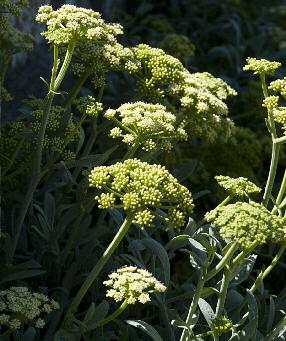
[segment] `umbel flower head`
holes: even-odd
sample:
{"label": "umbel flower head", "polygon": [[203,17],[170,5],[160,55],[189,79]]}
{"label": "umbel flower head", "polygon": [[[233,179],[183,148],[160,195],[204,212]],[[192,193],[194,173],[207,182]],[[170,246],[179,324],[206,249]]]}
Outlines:
{"label": "umbel flower head", "polygon": [[19,329],[23,323],[28,323],[33,325],[38,328],[42,328],[45,324],[43,318],[45,315],[50,313],[54,310],[59,309],[59,306],[57,302],[48,298],[48,297],[42,294],[30,292],[28,288],[24,287],[12,287],[2,291],[0,291],[0,326],[4,326],[10,329]]}
{"label": "umbel flower head", "polygon": [[286,95],[286,77],[282,78],[284,79],[278,79],[270,83],[269,88],[270,89],[281,94],[285,99]]}
{"label": "umbel flower head", "polygon": [[162,293],[166,291],[166,287],[154,277],[153,277],[151,273],[144,269],[140,269],[134,266],[125,266],[116,270],[116,271],[109,275],[109,279],[103,283],[109,288],[110,288],[107,292],[107,297],[111,297],[117,302],[125,301],[129,304],[134,304],[137,302],[144,304],[150,301],[150,294],[155,293]]}
{"label": "umbel flower head", "polygon": [[[105,118],[113,120],[117,127],[112,129],[110,135],[114,138],[121,138],[123,142],[132,145],[134,144],[141,145],[144,150],[151,150],[157,148],[170,150],[172,147],[172,140],[187,140],[187,135],[184,129],[175,127],[176,122],[176,118],[173,114],[169,113],[163,105],[157,104],[151,104],[143,102],[137,102],[133,103],[125,103],[115,110],[110,109],[105,112]],[[120,119],[119,121],[116,116]]]}
{"label": "umbel flower head", "polygon": [[41,34],[47,39],[49,43],[56,45],[66,45],[72,42],[76,42],[87,41],[100,43],[101,42],[115,42],[115,36],[122,33],[122,27],[118,24],[109,24],[105,23],[100,14],[90,9],[83,8],[72,5],[64,5],[57,10],[53,10],[52,6],[45,5],[40,7],[36,19],[39,22],[47,24],[47,30]]}
{"label": "umbel flower head", "polygon": [[164,217],[168,224],[176,228],[184,226],[187,217],[192,211],[194,206],[191,193],[174,178],[163,166],[155,164],[151,165],[136,159],[128,159],[122,163],[120,162],[110,166],[104,166],[96,167],[91,170],[89,177],[90,186],[99,188],[102,193],[96,197],[100,208],[122,208],[129,214],[134,215],[133,223],[138,223],[141,227],[152,226],[152,222],[155,216],[155,209],[159,208],[167,213]]}
{"label": "umbel flower head", "polygon": [[145,44],[140,44],[133,48],[132,49],[136,59],[141,65],[141,69],[135,69],[133,73],[136,75],[139,94],[146,98],[153,100],[162,100],[166,94],[166,88],[171,84],[181,84],[183,80],[182,72],[184,68],[181,62],[177,59],[167,54],[161,49],[157,48],[153,48]]}
{"label": "umbel flower head", "polygon": [[273,75],[277,69],[281,66],[280,62],[265,60],[267,59],[258,59],[250,57],[249,56],[246,60],[247,63],[243,68],[244,71],[254,71],[254,74],[266,74]]}
{"label": "umbel flower head", "polygon": [[219,185],[225,189],[229,195],[236,196],[246,196],[249,194],[255,193],[259,193],[262,189],[260,188],[246,178],[242,177],[234,178],[228,176],[224,176],[220,175],[215,177]]}
{"label": "umbel flower head", "polygon": [[208,141],[212,142],[219,137],[226,141],[230,137],[234,123],[227,117],[228,113],[228,107],[224,101],[229,96],[236,95],[236,92],[222,80],[213,76],[207,72],[190,74],[186,69],[183,75],[184,81],[178,85],[170,86],[170,94],[180,101],[179,115],[182,117],[185,122],[185,128],[189,135],[203,138]]}
{"label": "umbel flower head", "polygon": [[87,97],[81,97],[75,101],[75,104],[80,113],[85,116],[85,115],[88,116],[95,118],[97,117],[99,113],[103,110],[103,106],[102,103],[96,101],[94,97],[90,96],[85,96]]}
{"label": "umbel flower head", "polygon": [[227,241],[236,241],[241,247],[246,249],[252,246],[255,241],[258,244],[264,244],[269,238],[276,242],[282,241],[283,233],[285,239],[285,227],[286,219],[272,214],[263,206],[255,202],[251,201],[249,203],[243,202],[238,202],[214,209],[213,211],[207,213],[206,216],[207,221],[213,222],[219,227],[220,235]]}

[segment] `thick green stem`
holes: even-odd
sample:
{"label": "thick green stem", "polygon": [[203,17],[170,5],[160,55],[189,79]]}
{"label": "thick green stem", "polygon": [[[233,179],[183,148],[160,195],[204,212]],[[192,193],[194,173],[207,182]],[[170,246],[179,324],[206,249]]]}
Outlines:
{"label": "thick green stem", "polygon": [[253,293],[255,292],[257,288],[260,284],[265,278],[265,277],[269,275],[269,274],[273,269],[276,265],[283,254],[286,248],[286,243],[283,243],[280,247],[277,254],[276,255],[273,259],[271,263],[265,270],[260,272],[260,273],[256,279],[255,282],[250,289],[250,292]]}
{"label": "thick green stem", "polygon": [[129,149],[124,156],[123,155],[122,161],[124,161],[133,157],[137,150],[139,146],[139,144],[138,143],[134,143]]}
{"label": "thick green stem", "polygon": [[280,188],[279,193],[278,193],[274,208],[273,209],[271,213],[273,214],[277,212],[282,201],[285,193],[286,191],[286,171],[285,169],[284,174]]}
{"label": "thick green stem", "polygon": [[98,322],[96,327],[100,327],[105,325],[109,323],[117,317],[127,308],[128,304],[129,303],[125,300],[120,306],[118,309],[113,312],[113,313],[102,320]]}
{"label": "thick green stem", "polygon": [[278,323],[275,327],[263,340],[264,341],[272,341],[276,339],[276,338],[284,327],[285,327],[286,323],[286,316],[284,316]]}
{"label": "thick green stem", "polygon": [[[273,116],[273,111],[272,109],[268,109],[268,119],[267,117],[268,124],[268,128],[270,131],[271,136],[272,140],[272,151],[270,168],[269,170],[267,182],[265,188],[262,202],[265,207],[267,207],[269,202],[274,184],[278,163],[279,158],[280,144],[276,143],[277,135],[275,123]],[[265,74],[261,74],[260,77],[263,92],[264,98],[268,97],[268,92],[265,78]]]}
{"label": "thick green stem", "polygon": [[227,269],[223,276],[223,277],[219,294],[216,309],[216,314],[215,312],[216,317],[218,317],[222,315],[226,299],[228,288],[230,282],[232,277],[231,270],[232,269]]}
{"label": "thick green stem", "polygon": [[185,322],[188,328],[189,329],[183,329],[182,335],[181,336],[180,341],[189,341],[192,334],[192,330],[194,326],[194,322],[195,314],[200,296],[201,296],[201,292],[204,286],[206,280],[205,279],[205,270],[203,269],[202,268],[198,282],[191,305],[190,306],[187,318]]}
{"label": "thick green stem", "polygon": [[49,91],[45,99],[43,107],[43,113],[39,133],[37,139],[34,156],[33,157],[33,166],[31,178],[30,182],[27,189],[25,197],[22,205],[15,225],[12,244],[10,250],[8,257],[8,263],[12,262],[17,246],[20,235],[22,230],[22,226],[24,222],[27,212],[32,201],[34,193],[44,173],[41,173],[41,168],[43,145],[44,139],[47,123],[55,93],[62,81],[71,60],[72,54],[74,48],[74,44],[70,44],[67,50],[65,58],[62,66],[57,77],[56,78],[57,70],[59,65],[58,52],[58,46],[54,45],[54,58],[49,89]]}
{"label": "thick green stem", "polygon": [[101,271],[116,249],[124,237],[132,223],[133,217],[132,215],[127,216],[119,230],[110,244],[106,250],[96,264],[90,273],[81,287],[72,301],[66,314],[64,321],[64,325],[67,326],[68,322],[71,320],[72,316],[77,310],[83,298],[98,276]]}

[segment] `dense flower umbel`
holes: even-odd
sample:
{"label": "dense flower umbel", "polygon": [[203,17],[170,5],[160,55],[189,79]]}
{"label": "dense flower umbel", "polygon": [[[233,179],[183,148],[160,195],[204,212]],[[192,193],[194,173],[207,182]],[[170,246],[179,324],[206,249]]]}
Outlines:
{"label": "dense flower umbel", "polygon": [[38,328],[42,328],[45,324],[44,320],[41,318],[45,315],[50,313],[54,310],[60,308],[57,302],[48,298],[48,297],[42,294],[30,292],[27,287],[12,287],[6,290],[0,291],[0,326],[4,326],[11,329],[19,329],[23,323],[28,323],[33,325]]}
{"label": "dense flower umbel", "polygon": [[286,223],[286,219],[272,214],[263,206],[255,202],[250,201],[249,203],[243,202],[238,202],[217,208],[214,210],[206,214],[206,219],[209,221],[214,223],[219,226],[222,238],[226,240],[236,241],[243,248],[249,248],[255,241],[258,244],[263,244],[269,239],[279,242],[283,236],[284,227]]}
{"label": "dense flower umbel", "polygon": [[216,318],[212,321],[211,327],[213,331],[219,334],[225,333],[229,331],[233,326],[232,322],[226,317],[225,316],[221,316]]}
{"label": "dense flower umbel", "polygon": [[204,138],[206,140],[212,141],[219,137],[223,139],[228,139],[231,134],[233,126],[233,122],[227,117],[228,113],[228,108],[224,101],[229,96],[236,95],[236,92],[222,80],[213,76],[208,73],[196,73],[192,74],[187,71],[183,72],[184,80],[182,84],[172,86],[170,89],[170,93],[181,102],[181,106],[179,112],[184,119],[187,132],[191,135]]}
{"label": "dense flower umbel", "polygon": [[122,27],[118,24],[109,24],[105,23],[100,14],[90,9],[83,8],[72,5],[64,5],[57,10],[53,10],[52,6],[40,6],[36,20],[39,22],[47,24],[47,30],[41,34],[51,43],[57,45],[68,44],[71,42],[76,42],[87,41],[100,43],[101,42],[115,42],[115,36],[122,33]]}
{"label": "dense flower umbel", "polygon": [[247,63],[243,68],[243,70],[248,71],[248,70],[253,71],[254,71],[254,74],[268,74],[273,75],[277,69],[281,66],[281,63],[275,61],[271,61],[264,59],[258,59],[249,57],[246,61],[247,61]]}
{"label": "dense flower umbel", "polygon": [[102,194],[96,197],[100,208],[107,208],[122,207],[126,211],[135,215],[134,222],[142,226],[152,226],[152,222],[155,216],[154,210],[157,208],[164,210],[167,214],[164,218],[170,225],[176,228],[182,227],[185,223],[187,217],[192,211],[194,206],[191,193],[183,186],[161,165],[151,165],[136,159],[128,159],[122,163],[120,162],[110,166],[104,166],[96,167],[90,172],[89,181],[91,187],[96,187],[102,190]]}
{"label": "dense flower umbel", "polygon": [[235,196],[246,196],[249,194],[254,193],[258,193],[262,190],[260,188],[246,178],[242,177],[234,178],[232,178],[228,176],[224,176],[220,175],[221,176],[216,176],[215,178],[220,186],[224,188],[230,195]]}
{"label": "dense flower umbel", "polygon": [[135,47],[132,50],[138,62],[140,62],[141,68],[132,72],[137,76],[138,84],[138,90],[139,94],[152,100],[162,100],[165,96],[166,88],[171,84],[181,84],[184,80],[182,74],[184,68],[181,62],[177,59],[167,54],[162,50],[158,48],[153,48],[145,44],[140,44]]}
{"label": "dense flower umbel", "polygon": [[103,109],[103,104],[99,102],[96,101],[94,97],[90,96],[85,96],[87,97],[81,97],[75,101],[75,104],[77,108],[82,115],[90,116],[91,117],[96,118],[98,115]]}
{"label": "dense flower umbel", "polygon": [[116,270],[116,271],[109,275],[109,280],[103,282],[106,286],[110,288],[107,292],[107,297],[112,297],[116,302],[125,301],[129,304],[134,304],[137,302],[144,304],[150,301],[150,294],[155,293],[162,293],[166,291],[166,287],[154,277],[153,277],[151,273],[144,269],[140,269],[134,266],[125,266]]}
{"label": "dense flower umbel", "polygon": [[270,89],[276,92],[279,92],[285,99],[286,95],[286,77],[282,78],[284,79],[279,79],[274,81],[270,83],[269,88]]}
{"label": "dense flower umbel", "polygon": [[[187,140],[187,135],[184,129],[175,127],[176,121],[176,117],[172,114],[166,111],[166,107],[159,104],[152,104],[141,102],[136,102],[134,103],[127,103],[122,105],[116,110],[109,109],[105,114],[105,118],[113,120],[118,127],[112,129],[110,135],[114,138],[122,138],[124,143],[141,145],[146,150],[150,150],[155,148],[168,149],[172,148],[172,140],[176,139],[183,140]],[[120,121],[115,117],[119,115]]]}
{"label": "dense flower umbel", "polygon": [[286,107],[282,106],[279,106],[279,96],[269,96],[265,98],[263,102],[263,106],[273,113],[273,117],[276,122],[281,124],[284,131],[284,135],[286,132]]}

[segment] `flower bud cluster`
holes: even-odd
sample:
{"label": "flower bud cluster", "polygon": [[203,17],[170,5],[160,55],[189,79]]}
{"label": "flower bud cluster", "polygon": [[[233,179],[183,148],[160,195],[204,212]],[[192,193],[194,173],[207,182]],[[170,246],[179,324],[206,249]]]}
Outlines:
{"label": "flower bud cluster", "polygon": [[171,33],[164,36],[166,37],[160,42],[159,41],[158,47],[165,51],[171,55],[185,63],[187,63],[189,57],[194,55],[195,49],[195,47],[187,36],[181,34]]}
{"label": "flower bud cluster", "polygon": [[56,45],[66,45],[72,42],[90,41],[91,42],[115,42],[115,36],[122,33],[122,27],[118,24],[109,24],[105,23],[100,14],[90,9],[88,9],[66,4],[62,6],[57,10],[53,10],[52,6],[44,5],[39,8],[36,20],[41,23],[46,23],[48,29],[41,34],[47,39],[49,43]]}
{"label": "flower bud cluster", "polygon": [[276,122],[281,124],[284,131],[284,135],[286,132],[286,107],[277,105],[279,104],[279,97],[277,96],[269,96],[264,99],[263,104],[264,107],[268,107],[266,108],[273,113],[273,117]]}
{"label": "flower bud cluster", "polygon": [[139,94],[152,100],[162,100],[166,94],[166,88],[171,84],[181,84],[183,81],[182,72],[184,68],[181,62],[177,59],[167,54],[161,49],[157,48],[153,48],[145,44],[140,44],[133,48],[132,49],[136,58],[140,63],[141,67],[139,71],[135,70],[134,74],[136,74],[138,81],[138,90]]}
{"label": "flower bud cluster", "polygon": [[218,334],[220,334],[228,332],[233,326],[232,322],[226,317],[225,316],[221,316],[216,318],[212,321],[211,329]]}
{"label": "flower bud cluster", "polygon": [[[155,148],[166,149],[172,148],[171,140],[187,140],[187,135],[184,129],[180,127],[178,128],[175,127],[176,122],[176,118],[173,114],[169,113],[163,105],[157,104],[151,104],[143,102],[135,102],[133,103],[125,103],[115,110],[110,109],[105,112],[105,117],[114,121],[118,126],[112,129],[110,135],[114,138],[122,138],[124,143],[141,145],[143,149],[150,150]],[[119,121],[116,116],[120,118]]]}
{"label": "flower bud cluster", "polygon": [[96,101],[94,97],[90,96],[85,96],[87,97],[81,97],[75,101],[75,104],[77,108],[82,115],[90,116],[91,117],[96,118],[103,109],[103,104],[99,102]]}
{"label": "flower bud cluster", "polygon": [[281,94],[285,99],[286,95],[286,77],[282,78],[284,79],[278,79],[270,83],[269,88],[270,89]]}
{"label": "flower bud cluster", "polygon": [[244,71],[254,71],[254,74],[266,74],[273,75],[277,69],[281,66],[280,62],[265,60],[267,59],[258,59],[250,57],[249,56],[246,60],[247,63],[243,68]]}
{"label": "flower bud cluster", "polygon": [[178,228],[183,226],[188,216],[192,211],[194,206],[191,193],[183,186],[161,165],[151,165],[136,159],[128,159],[122,163],[119,162],[114,165],[96,167],[91,170],[89,177],[90,186],[101,189],[101,194],[96,197],[100,208],[122,208],[128,213],[134,215],[133,223],[137,223],[142,227],[152,226],[152,222],[155,216],[155,209],[158,208],[166,212],[165,220],[173,227]]}
{"label": "flower bud cluster", "polygon": [[4,30],[3,31],[8,29],[9,23],[8,18],[1,13],[7,13],[11,15],[18,16],[20,15],[21,9],[23,7],[29,7],[29,1],[27,0],[0,0],[0,8],[1,12],[0,19],[0,31]]}
{"label": "flower bud cluster", "polygon": [[228,177],[230,176],[224,176],[220,175],[215,177],[219,185],[225,189],[229,195],[236,196],[248,196],[248,194],[257,193],[261,192],[261,188],[260,188],[246,178],[242,177],[234,178]]}
{"label": "flower bud cluster", "polygon": [[251,247],[254,242],[261,245],[270,239],[277,243],[285,240],[286,236],[286,228],[285,230],[286,219],[272,214],[263,206],[255,202],[251,201],[249,203],[243,202],[238,202],[217,208],[212,211],[207,213],[206,216],[207,221],[215,223],[220,229],[220,235],[227,241],[236,241],[242,248],[247,249]]}
{"label": "flower bud cluster", "polygon": [[171,94],[180,101],[181,105],[179,112],[184,118],[187,132],[191,135],[204,138],[206,140],[211,142],[219,137],[223,136],[225,140],[230,137],[233,127],[233,122],[227,117],[228,113],[228,108],[224,100],[229,96],[236,95],[236,92],[222,80],[217,78],[206,72],[202,73],[196,73],[192,74],[187,71],[183,72],[184,78],[184,82],[180,85],[171,87]]}
{"label": "flower bud cluster", "polygon": [[140,269],[134,266],[125,266],[116,270],[116,271],[109,275],[109,279],[103,283],[109,288],[110,288],[107,292],[107,297],[111,297],[117,302],[125,301],[129,304],[134,304],[137,302],[144,304],[150,301],[150,294],[157,293],[161,293],[165,292],[167,288],[160,282],[154,277],[153,277],[151,273],[144,269]]}
{"label": "flower bud cluster", "polygon": [[33,325],[37,328],[41,328],[44,327],[45,323],[42,317],[47,314],[48,314],[57,309],[59,309],[59,304],[55,301],[42,294],[36,293],[31,292],[27,287],[12,287],[2,291],[0,291],[0,326],[4,326],[10,329],[19,329],[23,323],[28,323]]}

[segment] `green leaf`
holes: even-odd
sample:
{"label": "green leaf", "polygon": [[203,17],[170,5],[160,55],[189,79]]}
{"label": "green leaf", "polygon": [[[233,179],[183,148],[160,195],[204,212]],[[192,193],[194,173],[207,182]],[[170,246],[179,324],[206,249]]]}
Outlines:
{"label": "green leaf", "polygon": [[141,320],[126,320],[125,322],[130,325],[141,330],[151,337],[154,341],[163,341],[163,340],[154,327],[153,327],[147,323]]}
{"label": "green leaf", "polygon": [[33,327],[29,327],[23,334],[22,339],[21,337],[21,341],[32,341],[34,340],[36,335],[36,331]]}
{"label": "green leaf", "polygon": [[103,300],[99,305],[95,306],[94,302],[93,304],[92,302],[86,314],[83,322],[87,327],[88,330],[92,330],[95,328],[99,321],[100,321],[105,318],[108,312],[109,308],[109,303],[105,300]]}
{"label": "green leaf", "polygon": [[212,325],[212,321],[214,320],[215,316],[215,314],[212,308],[209,304],[209,303],[204,300],[205,299],[200,298],[198,302],[199,307],[205,319],[209,326],[210,328]]}

